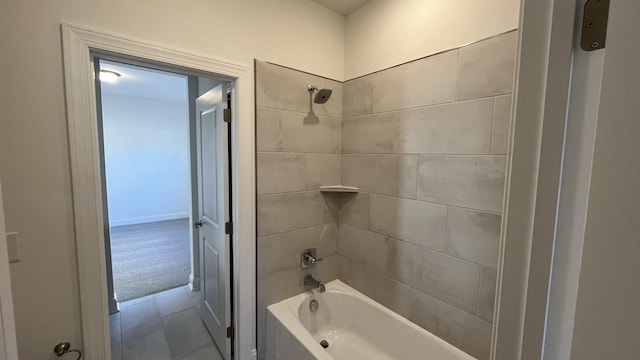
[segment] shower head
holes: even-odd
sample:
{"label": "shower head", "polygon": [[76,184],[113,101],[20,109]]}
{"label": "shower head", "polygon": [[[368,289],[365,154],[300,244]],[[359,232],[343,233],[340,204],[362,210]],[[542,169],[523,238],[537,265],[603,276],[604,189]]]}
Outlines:
{"label": "shower head", "polygon": [[308,88],[308,92],[313,95],[313,92],[317,91],[317,93],[314,98],[314,103],[319,104],[323,104],[327,102],[331,96],[333,90],[329,89],[319,89],[315,86],[313,85],[309,85]]}
{"label": "shower head", "polygon": [[317,104],[323,104],[327,102],[331,96],[333,90],[329,89],[320,89],[316,95],[313,101]]}

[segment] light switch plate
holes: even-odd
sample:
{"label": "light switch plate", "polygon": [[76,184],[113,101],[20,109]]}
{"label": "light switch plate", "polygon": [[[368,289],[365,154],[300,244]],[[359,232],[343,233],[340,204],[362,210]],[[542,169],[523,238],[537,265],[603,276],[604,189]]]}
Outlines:
{"label": "light switch plate", "polygon": [[7,249],[8,253],[9,263],[18,263],[21,259],[19,241],[19,236],[17,232],[6,233]]}

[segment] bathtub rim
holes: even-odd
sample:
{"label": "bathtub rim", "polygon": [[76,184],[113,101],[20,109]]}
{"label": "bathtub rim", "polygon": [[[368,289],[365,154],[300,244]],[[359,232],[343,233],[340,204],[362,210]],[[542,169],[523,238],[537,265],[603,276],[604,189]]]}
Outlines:
{"label": "bathtub rim", "polygon": [[[297,313],[302,303],[314,294],[322,296],[317,290],[304,291],[304,292],[268,306],[267,307],[267,313],[275,317],[284,327],[288,329],[290,334],[306,348],[315,357],[319,360],[333,360],[334,358],[324,350],[300,320]],[[379,311],[382,311],[412,330],[418,332],[433,341],[442,344],[447,350],[458,354],[462,360],[477,360],[476,358],[458,348],[441,338],[414,323],[341,281],[342,280],[336,279],[325,284],[326,293],[340,293],[345,295],[354,297],[369,304]],[[315,344],[315,346],[307,346],[311,343]]]}

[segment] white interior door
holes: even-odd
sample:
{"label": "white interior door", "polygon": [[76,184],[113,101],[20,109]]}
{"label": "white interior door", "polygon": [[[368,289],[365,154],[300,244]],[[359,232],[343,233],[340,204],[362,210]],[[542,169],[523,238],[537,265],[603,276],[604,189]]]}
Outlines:
{"label": "white interior door", "polygon": [[640,2],[636,0],[611,0],[596,129],[585,226],[573,331],[571,359],[639,359],[638,342],[640,331],[640,310],[637,303],[640,298],[640,236],[640,146],[638,141],[640,133],[640,72],[637,67],[640,62],[640,21]]}
{"label": "white interior door", "polygon": [[199,218],[196,224],[199,228],[201,279],[201,316],[224,358],[231,359],[231,339],[228,335],[227,329],[231,326],[230,235],[226,229],[226,224],[230,222],[229,189],[229,153],[228,124],[224,120],[227,93],[225,84],[221,84],[197,98],[196,104],[198,175],[198,200]]}

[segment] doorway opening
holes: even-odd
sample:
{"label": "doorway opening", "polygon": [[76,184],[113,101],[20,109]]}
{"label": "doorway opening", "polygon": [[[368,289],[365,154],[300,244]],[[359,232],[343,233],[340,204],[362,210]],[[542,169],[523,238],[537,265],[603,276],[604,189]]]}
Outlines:
{"label": "doorway opening", "polygon": [[213,359],[232,359],[233,327],[231,241],[230,123],[231,88],[227,79],[140,61],[94,54],[102,194],[111,349],[113,359],[163,358],[176,359],[191,356]]}
{"label": "doorway opening", "polygon": [[108,222],[110,229],[110,248],[114,291],[120,303],[189,284],[193,263],[190,247],[190,220],[189,123],[187,76],[105,60],[100,62],[102,126],[104,173]]}

